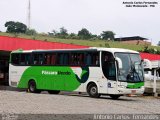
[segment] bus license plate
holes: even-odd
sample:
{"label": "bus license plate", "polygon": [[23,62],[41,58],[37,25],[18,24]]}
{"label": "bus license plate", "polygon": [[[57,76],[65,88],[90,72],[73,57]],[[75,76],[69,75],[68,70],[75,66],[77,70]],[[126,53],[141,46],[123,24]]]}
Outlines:
{"label": "bus license plate", "polygon": [[132,94],[136,94],[136,90],[131,90],[131,92]]}

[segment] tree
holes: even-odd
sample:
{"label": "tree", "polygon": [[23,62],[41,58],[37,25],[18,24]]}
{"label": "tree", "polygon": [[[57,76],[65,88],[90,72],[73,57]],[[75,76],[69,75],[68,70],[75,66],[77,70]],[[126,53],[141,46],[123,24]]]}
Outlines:
{"label": "tree", "polygon": [[157,45],[160,46],[160,40]]}
{"label": "tree", "polygon": [[78,36],[82,39],[90,39],[92,35],[86,28],[82,28],[79,32],[78,30]]}
{"label": "tree", "polygon": [[68,35],[68,38],[71,39],[77,39],[80,38],[76,35],[78,34],[72,33]]}
{"label": "tree", "polygon": [[66,36],[68,36],[67,29],[66,29],[63,27],[61,27],[60,30],[60,32],[56,32],[55,30],[54,35],[55,37],[56,35],[56,37],[64,39],[68,37]]}
{"label": "tree", "polygon": [[63,27],[61,27],[60,30],[60,35],[68,35],[67,31],[68,30]]}
{"label": "tree", "polygon": [[52,32],[54,36],[56,36],[58,32],[57,31],[53,29]]}
{"label": "tree", "polygon": [[111,31],[103,31],[101,35],[102,39],[107,40],[114,40],[114,35],[116,34]]}
{"label": "tree", "polygon": [[5,28],[6,26],[7,28],[6,32],[13,33],[25,33],[27,29],[27,26],[24,24],[20,22],[8,21],[10,22],[6,22],[5,24]]}

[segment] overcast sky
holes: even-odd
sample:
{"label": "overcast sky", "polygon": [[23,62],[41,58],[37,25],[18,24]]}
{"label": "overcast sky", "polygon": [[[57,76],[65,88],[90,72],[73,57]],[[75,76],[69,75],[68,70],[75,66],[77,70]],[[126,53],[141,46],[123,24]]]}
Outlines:
{"label": "overcast sky", "polygon": [[[131,0],[31,0],[31,28],[35,29],[39,32],[50,32],[54,29],[55,30],[59,30],[59,28],[63,26],[67,29],[69,33],[73,32],[76,33],[83,28],[87,28],[91,33],[99,35],[102,31],[110,30],[116,33],[116,37],[136,36],[140,36],[145,37],[153,41],[152,43],[156,44],[160,41],[160,0],[132,0],[135,1],[155,1],[159,2],[157,6],[153,8],[152,7],[146,8],[126,8],[124,4],[121,3],[124,1],[133,1]],[[27,12],[28,0],[0,0],[0,31],[5,31],[6,29],[4,25],[6,21],[18,21],[27,24]]]}

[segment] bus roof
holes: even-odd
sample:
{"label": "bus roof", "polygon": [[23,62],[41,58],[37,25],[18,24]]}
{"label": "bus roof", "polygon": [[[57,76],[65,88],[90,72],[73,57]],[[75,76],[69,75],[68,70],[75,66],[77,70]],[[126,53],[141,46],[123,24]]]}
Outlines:
{"label": "bus roof", "polygon": [[45,48],[45,50],[43,49],[29,50],[25,50],[19,49],[21,50],[12,51],[12,53],[23,53],[38,52],[42,52],[46,51],[44,52],[58,51],[108,51],[113,53],[117,52],[121,52],[134,53],[139,53],[139,52],[127,49],[117,48],[108,48],[94,47],[89,47],[91,48],[87,48],[73,49],[50,49],[46,50]]}

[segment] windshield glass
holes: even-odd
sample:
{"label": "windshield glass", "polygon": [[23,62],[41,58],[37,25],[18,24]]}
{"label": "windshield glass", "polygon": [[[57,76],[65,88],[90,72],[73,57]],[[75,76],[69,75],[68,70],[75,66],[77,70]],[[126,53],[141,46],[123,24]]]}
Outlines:
{"label": "windshield glass", "polygon": [[137,82],[144,81],[143,74],[143,70],[140,57],[139,54],[123,53],[115,53],[115,57],[121,61],[121,67],[118,67],[118,73],[117,77],[118,75],[118,80],[121,81],[133,82]]}

